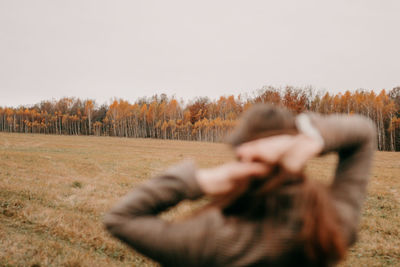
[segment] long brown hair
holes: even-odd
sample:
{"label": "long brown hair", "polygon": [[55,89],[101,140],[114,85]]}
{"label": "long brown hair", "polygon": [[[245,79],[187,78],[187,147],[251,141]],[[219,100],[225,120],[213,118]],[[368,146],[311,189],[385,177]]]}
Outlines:
{"label": "long brown hair", "polygon": [[[320,267],[343,259],[346,253],[347,245],[340,227],[340,221],[329,192],[326,186],[315,181],[307,179],[304,174],[293,175],[284,172],[280,166],[276,166],[274,171],[264,179],[254,179],[246,192],[239,196],[225,196],[211,203],[210,206],[217,206],[227,215],[232,215],[250,217],[261,219],[267,212],[271,215],[276,216],[288,209],[294,209],[299,215],[299,227],[295,246],[302,249],[306,258]],[[264,105],[257,105],[245,113],[238,125],[227,141],[234,147],[246,142],[260,138],[280,134],[298,134],[295,124],[295,117],[287,110],[273,106]],[[289,188],[294,189],[293,199],[289,202],[280,200],[283,192]]]}

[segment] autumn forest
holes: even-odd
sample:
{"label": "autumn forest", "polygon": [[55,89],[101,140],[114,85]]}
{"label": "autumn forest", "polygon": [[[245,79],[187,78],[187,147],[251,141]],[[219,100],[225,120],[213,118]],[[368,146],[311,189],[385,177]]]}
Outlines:
{"label": "autumn forest", "polygon": [[124,137],[173,139],[217,142],[222,141],[224,137],[234,126],[241,113],[256,103],[269,103],[287,108],[296,114],[305,111],[311,111],[326,114],[338,113],[353,114],[361,114],[370,118],[375,122],[377,129],[377,141],[379,150],[393,151],[400,151],[400,86],[389,91],[383,90],[378,93],[366,90],[347,91],[343,93],[333,94],[319,92],[309,87],[305,88],[288,87],[278,88],[268,86],[259,90],[251,96],[222,96],[216,100],[211,100],[206,97],[200,97],[185,103],[167,95],[163,94],[147,98],[141,98],[132,103],[121,99],[116,99],[109,105],[97,105],[94,100],[83,100],[75,98],[64,98],[57,100],[44,101],[33,106],[7,107],[0,107],[0,131],[8,132],[77,135],[115,136]]}

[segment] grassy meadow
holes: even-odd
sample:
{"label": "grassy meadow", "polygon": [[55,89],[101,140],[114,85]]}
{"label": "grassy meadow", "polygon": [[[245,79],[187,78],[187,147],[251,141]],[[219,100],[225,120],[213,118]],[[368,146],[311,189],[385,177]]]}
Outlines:
{"label": "grassy meadow", "polygon": [[[0,266],[154,266],[155,263],[136,253],[108,235],[101,222],[104,214],[119,198],[140,183],[169,166],[186,158],[192,158],[202,167],[214,166],[232,159],[231,151],[223,144],[145,139],[134,139],[103,137],[66,136],[0,133]],[[377,152],[361,223],[358,243],[350,249],[347,259],[341,266],[400,266],[400,153],[388,152]],[[309,175],[328,182],[334,171],[333,166],[336,160],[334,154],[311,161],[307,169]],[[167,219],[183,216],[200,204],[184,202],[164,215]]]}

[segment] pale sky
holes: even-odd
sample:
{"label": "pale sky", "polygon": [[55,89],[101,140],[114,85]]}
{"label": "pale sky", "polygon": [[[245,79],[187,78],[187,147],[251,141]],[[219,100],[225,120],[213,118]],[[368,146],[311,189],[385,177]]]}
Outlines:
{"label": "pale sky", "polygon": [[361,88],[379,90],[392,88],[400,85],[400,0],[337,0],[333,1],[317,0],[249,0],[245,1],[223,0],[141,0],[0,0],[0,106],[14,106],[37,103],[43,100],[72,96],[84,99],[93,97],[100,104],[116,97],[132,102],[139,97],[162,93],[190,99],[196,96],[208,96],[212,99],[224,95],[251,92],[265,85],[282,86],[311,86],[333,92]]}

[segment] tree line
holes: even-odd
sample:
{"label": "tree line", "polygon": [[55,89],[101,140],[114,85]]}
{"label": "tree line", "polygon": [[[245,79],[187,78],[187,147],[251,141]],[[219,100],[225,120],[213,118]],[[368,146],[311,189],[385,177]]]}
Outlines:
{"label": "tree line", "polygon": [[280,88],[266,86],[249,96],[222,96],[216,100],[211,100],[206,97],[199,97],[186,103],[164,94],[138,99],[133,103],[120,99],[113,100],[111,104],[97,105],[94,100],[83,100],[76,98],[63,98],[58,100],[44,101],[33,106],[5,107],[0,107],[0,131],[9,132],[53,134],[111,136],[142,138],[152,138],[205,141],[218,142],[223,140],[227,133],[231,131],[241,113],[256,103],[268,103],[279,106],[284,106],[296,114],[306,111],[310,111],[325,114],[339,113],[352,114],[361,114],[370,118],[375,122],[377,129],[377,142],[379,150],[394,151],[400,151],[400,86],[389,91],[383,90],[379,93],[366,90],[347,91],[343,93],[332,94],[328,92],[324,93],[315,90],[309,87],[303,88],[290,87]]}

